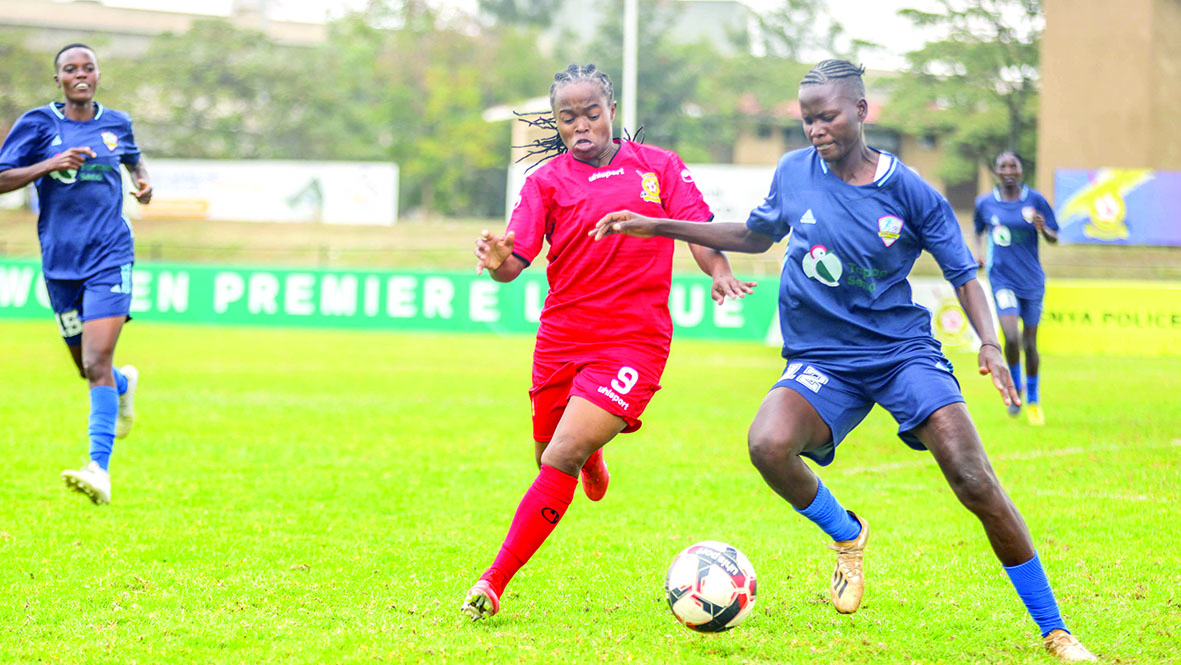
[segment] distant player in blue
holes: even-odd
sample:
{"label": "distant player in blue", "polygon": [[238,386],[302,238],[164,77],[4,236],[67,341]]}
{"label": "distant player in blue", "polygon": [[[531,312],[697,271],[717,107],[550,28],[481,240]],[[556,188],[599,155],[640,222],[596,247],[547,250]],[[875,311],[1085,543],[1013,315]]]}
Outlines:
{"label": "distant player in blue", "polygon": [[40,204],[38,231],[42,252],[42,267],[49,296],[62,335],[83,378],[88,379],[90,395],[89,437],[91,461],[81,469],[61,472],[67,486],[85,494],[97,505],[110,502],[108,465],[114,438],[128,435],[134,417],[133,398],[139,376],[134,366],[113,367],[114,349],[124,323],[129,317],[132,294],[133,232],[123,212],[123,192],[120,166],[126,167],[139,189],[133,193],[140,203],[149,203],[152,193],[147,168],[134,139],[130,118],[124,113],[106,108],[94,100],[100,77],[95,52],[83,44],[69,44],[55,56],[55,82],[66,98],[29,111],[19,118],[0,148],[0,193],[13,191],[35,182]]}
{"label": "distant player in blue", "polygon": [[[995,170],[1001,185],[976,200],[974,220],[980,267],[986,267],[1004,339],[1004,354],[1017,391],[1022,392],[1020,356],[1023,347],[1026,355],[1026,396],[1028,421],[1033,425],[1043,425],[1045,421],[1039,398],[1039,376],[1040,358],[1037,348],[1037,330],[1041,315],[1045,286],[1045,276],[1038,255],[1039,235],[1052,244],[1058,241],[1058,225],[1052,208],[1040,193],[1024,185],[1022,161],[1014,152],[1002,152],[996,159]],[[1020,408],[1018,404],[1010,404],[1009,413],[1016,416]]]}
{"label": "distant player in blue", "polygon": [[983,289],[976,279],[976,267],[948,202],[891,154],[867,146],[862,129],[868,111],[861,69],[844,60],[825,60],[805,75],[798,92],[804,130],[814,147],[789,153],[780,158],[767,200],[751,213],[746,223],[694,223],[646,218],[627,211],[609,214],[595,228],[596,238],[617,232],[639,237],[664,236],[723,250],[759,253],[790,234],[781,280],[779,312],[784,341],[785,370],[760,407],[748,435],[750,458],[771,488],[831,537],[838,561],[829,592],[838,613],[856,612],[864,591],[862,559],[869,534],[866,520],[842,507],[802,458],[806,457],[823,466],[832,462],[838,445],[878,403],[899,422],[899,436],[912,448],[930,450],[961,503],[980,519],[992,547],[1041,632],[1046,649],[1066,662],[1095,659],[1066,628],[1025,523],[994,475],[949,363],[931,332],[931,313],[914,303],[907,277],[922,249],[934,255],[982,342],[977,362],[980,374],[990,374],[1006,405],[1020,400],[1001,356]]}

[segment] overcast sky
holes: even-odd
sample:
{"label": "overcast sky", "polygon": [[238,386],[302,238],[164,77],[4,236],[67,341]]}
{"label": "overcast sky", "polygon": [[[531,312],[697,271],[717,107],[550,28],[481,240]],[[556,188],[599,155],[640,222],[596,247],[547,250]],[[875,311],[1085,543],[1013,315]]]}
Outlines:
{"label": "overcast sky", "polygon": [[[909,21],[898,16],[898,10],[904,8],[932,9],[935,0],[829,0],[829,10],[843,26],[848,37],[882,44],[884,49],[862,52],[861,59],[866,66],[872,69],[900,69],[903,65],[902,53],[921,47],[926,35],[915,30]],[[260,0],[269,7],[271,17],[279,20],[316,21],[365,6],[365,0]],[[205,0],[198,4],[190,0],[100,0],[106,5],[187,12],[198,12],[224,16],[229,13],[234,0]],[[476,0],[432,0],[438,5],[445,5],[472,12],[476,11]],[[782,0],[742,0],[757,11],[778,5]],[[827,54],[811,54],[815,57],[822,57]]]}

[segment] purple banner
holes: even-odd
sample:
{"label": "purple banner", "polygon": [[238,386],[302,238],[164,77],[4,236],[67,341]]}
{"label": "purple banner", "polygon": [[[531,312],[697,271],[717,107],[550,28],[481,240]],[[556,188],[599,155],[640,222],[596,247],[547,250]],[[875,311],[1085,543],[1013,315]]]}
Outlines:
{"label": "purple banner", "polygon": [[1181,245],[1181,172],[1146,169],[1120,169],[1074,170],[1058,169],[1055,174],[1055,201],[1061,242],[1142,245]]}

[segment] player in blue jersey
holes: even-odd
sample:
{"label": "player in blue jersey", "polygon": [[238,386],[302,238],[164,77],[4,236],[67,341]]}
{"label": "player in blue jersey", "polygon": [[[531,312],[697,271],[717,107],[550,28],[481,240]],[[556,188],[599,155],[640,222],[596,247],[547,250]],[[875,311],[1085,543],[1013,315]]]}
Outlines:
{"label": "player in blue jersey", "polygon": [[97,505],[110,502],[108,465],[114,438],[128,435],[134,417],[133,398],[139,374],[133,366],[113,367],[114,349],[124,323],[129,317],[132,292],[133,232],[124,212],[121,167],[126,167],[138,188],[132,193],[141,204],[150,202],[152,190],[146,165],[133,137],[131,119],[124,113],[108,109],[94,100],[100,77],[95,51],[82,44],[69,44],[55,56],[55,82],[66,98],[29,111],[19,118],[0,148],[0,194],[35,183],[40,203],[38,231],[42,252],[42,267],[49,297],[63,337],[80,374],[89,382],[90,400],[89,432],[90,462],[81,469],[61,472],[67,486],[85,494]]}
{"label": "player in blue jersey", "polygon": [[844,60],[825,60],[805,75],[798,93],[804,128],[813,147],[788,153],[780,159],[766,201],[751,213],[746,223],[695,223],[650,219],[625,210],[604,216],[593,233],[669,237],[717,249],[759,253],[790,233],[781,279],[779,312],[787,368],[762,402],[748,433],[750,458],[772,489],[833,538],[838,560],[830,590],[834,605],[841,614],[857,611],[864,589],[862,559],[869,532],[866,520],[842,507],[802,458],[824,466],[832,462],[838,446],[877,402],[899,421],[899,436],[912,448],[930,450],[960,502],[980,519],[992,547],[1041,632],[1046,648],[1065,662],[1095,659],[1066,629],[1026,525],[993,472],[948,361],[931,332],[930,313],[913,302],[907,277],[922,249],[934,254],[982,342],[977,360],[980,374],[990,374],[1006,405],[1019,401],[997,342],[984,292],[976,279],[976,267],[948,202],[894,156],[866,145],[863,128],[868,109],[861,69]]}
{"label": "player in blue jersey", "polygon": [[[1022,161],[1014,152],[1006,151],[997,156],[995,167],[1000,186],[976,199],[974,221],[980,268],[987,266],[989,280],[1004,339],[1004,354],[1017,391],[1022,392],[1020,356],[1023,348],[1026,356],[1026,397],[1028,421],[1033,425],[1043,425],[1045,421],[1039,398],[1039,376],[1040,358],[1037,347],[1037,334],[1045,288],[1045,276],[1038,256],[1039,236],[1052,244],[1058,241],[1058,225],[1052,208],[1040,193],[1024,185]],[[1017,416],[1020,406],[1013,404],[1009,406],[1010,415]]]}

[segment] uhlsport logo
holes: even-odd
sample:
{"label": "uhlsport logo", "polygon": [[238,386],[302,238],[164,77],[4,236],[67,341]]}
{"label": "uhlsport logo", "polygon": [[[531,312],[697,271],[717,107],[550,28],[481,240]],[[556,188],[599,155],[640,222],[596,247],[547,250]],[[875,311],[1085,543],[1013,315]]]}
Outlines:
{"label": "uhlsport logo", "polygon": [[904,225],[903,220],[893,215],[888,215],[878,218],[878,224],[879,230],[878,235],[886,247],[889,247],[896,242],[900,235]]}
{"label": "uhlsport logo", "polygon": [[101,133],[102,141],[109,151],[114,151],[118,144],[118,138],[113,132],[105,131]]}
{"label": "uhlsport logo", "polygon": [[640,196],[642,200],[659,204],[661,202],[660,193],[660,185],[656,174],[652,172],[637,172],[641,178],[641,183],[642,191]]}
{"label": "uhlsport logo", "polygon": [[681,177],[682,181],[686,183],[690,183],[695,182],[692,175],[688,168],[684,168],[681,172]]}
{"label": "uhlsport logo", "polygon": [[811,248],[802,261],[802,267],[806,276],[816,280],[830,287],[837,287],[843,272],[843,265],[839,258],[822,245],[816,245]]}

